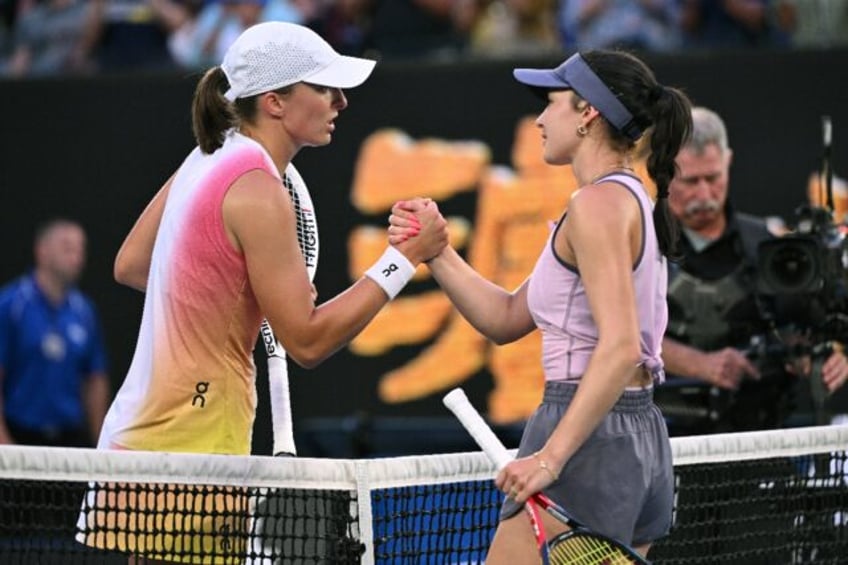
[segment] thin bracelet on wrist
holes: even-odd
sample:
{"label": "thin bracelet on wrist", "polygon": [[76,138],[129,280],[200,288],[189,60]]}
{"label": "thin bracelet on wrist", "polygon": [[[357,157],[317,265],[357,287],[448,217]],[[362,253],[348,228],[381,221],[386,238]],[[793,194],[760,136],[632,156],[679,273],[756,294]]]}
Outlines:
{"label": "thin bracelet on wrist", "polygon": [[538,461],[539,467],[545,471],[552,479],[552,480],[556,481],[558,477],[549,466],[547,462],[543,459],[542,459],[540,455],[540,451],[536,451],[538,452],[533,453],[532,457]]}

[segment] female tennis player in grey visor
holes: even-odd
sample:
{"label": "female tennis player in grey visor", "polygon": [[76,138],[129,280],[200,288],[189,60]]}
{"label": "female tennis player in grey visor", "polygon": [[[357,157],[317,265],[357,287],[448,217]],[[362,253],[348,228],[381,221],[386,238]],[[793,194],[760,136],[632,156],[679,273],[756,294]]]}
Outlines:
{"label": "female tennis player in grey visor", "polygon": [[[542,135],[545,161],[553,165],[571,165],[580,187],[555,225],[531,275],[516,291],[504,290],[481,277],[450,246],[428,263],[432,273],[463,315],[482,333],[498,344],[515,341],[538,327],[543,335],[542,361],[546,382],[543,402],[527,422],[517,458],[500,472],[495,483],[507,496],[487,561],[488,565],[538,562],[539,555],[530,521],[521,508],[532,494],[542,491],[585,526],[646,553],[652,542],[668,533],[672,515],[673,477],[670,445],[664,420],[652,400],[652,387],[664,379],[661,344],[667,321],[666,291],[667,287],[666,257],[673,253],[678,236],[667,206],[668,186],[675,173],[675,157],[691,127],[690,102],[680,91],[658,84],[651,70],[638,58],[623,52],[595,51],[575,54],[555,69],[516,69],[513,76],[545,99],[547,105],[536,121]],[[411,216],[425,203],[407,200],[394,206],[389,237],[399,241],[413,236]],[[635,145],[645,135],[650,135],[647,169],[657,188],[656,205],[632,167]],[[549,540],[567,527],[542,511],[543,523]]]}

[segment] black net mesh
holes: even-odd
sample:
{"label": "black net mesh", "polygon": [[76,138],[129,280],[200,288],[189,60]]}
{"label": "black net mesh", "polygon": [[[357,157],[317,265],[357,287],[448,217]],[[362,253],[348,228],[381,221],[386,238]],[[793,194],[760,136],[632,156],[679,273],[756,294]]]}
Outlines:
{"label": "black net mesh", "polygon": [[671,535],[653,548],[650,556],[656,563],[679,564],[798,564],[802,563],[839,564],[848,563],[848,459],[845,451],[831,453],[780,458],[769,458],[677,467],[676,517]]}
{"label": "black net mesh", "polygon": [[355,501],[350,492],[297,489],[239,488],[216,485],[96,482],[92,483],[3,479],[0,483],[0,563],[127,563],[127,555],[139,555],[152,559],[191,563],[359,563],[364,549],[356,533],[355,516],[350,513]]}

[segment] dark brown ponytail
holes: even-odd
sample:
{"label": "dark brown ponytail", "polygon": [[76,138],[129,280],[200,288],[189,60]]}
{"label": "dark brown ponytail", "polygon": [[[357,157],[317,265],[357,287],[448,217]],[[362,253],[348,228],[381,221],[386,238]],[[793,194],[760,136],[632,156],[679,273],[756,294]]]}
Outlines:
{"label": "dark brown ponytail", "polygon": [[650,141],[651,152],[647,160],[647,171],[657,185],[657,200],[653,214],[660,247],[664,254],[676,259],[679,234],[679,225],[669,209],[668,202],[669,186],[676,173],[676,157],[684,143],[689,138],[692,128],[691,105],[686,95],[674,88],[662,87],[662,92],[654,105],[654,127]]}
{"label": "dark brown ponytail", "polygon": [[[623,51],[599,50],[580,53],[592,69],[632,114],[637,125],[650,136],[650,154],[647,160],[647,169],[657,188],[657,200],[653,214],[656,233],[661,252],[668,257],[675,258],[679,229],[677,221],[672,217],[667,201],[669,185],[676,172],[676,157],[683,144],[689,137],[692,127],[691,105],[686,95],[679,90],[659,84],[648,66],[638,58]],[[611,128],[613,143],[632,150],[636,143],[622,133]]]}
{"label": "dark brown ponytail", "polygon": [[200,80],[196,88],[192,105],[192,123],[195,140],[202,151],[209,155],[222,146],[226,132],[237,124],[237,118],[232,106],[222,94],[229,85],[226,76],[220,67],[215,67],[208,70]]}

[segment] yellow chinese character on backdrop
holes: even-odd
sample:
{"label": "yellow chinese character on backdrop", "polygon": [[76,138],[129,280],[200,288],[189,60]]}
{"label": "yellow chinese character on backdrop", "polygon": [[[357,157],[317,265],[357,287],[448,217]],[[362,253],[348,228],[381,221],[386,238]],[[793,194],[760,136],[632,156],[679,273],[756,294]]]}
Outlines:
{"label": "yellow chinese character on backdrop", "polygon": [[[352,200],[357,209],[368,214],[386,213],[397,200],[427,195],[441,202],[461,192],[477,191],[476,215],[471,223],[469,218],[448,217],[452,244],[458,249],[465,249],[467,260],[481,275],[507,289],[517,288],[529,275],[553,225],[577,186],[570,167],[553,167],[542,161],[541,137],[532,117],[518,121],[512,152],[512,167],[492,165],[489,147],[480,141],[413,140],[398,130],[380,130],[365,140],[356,164]],[[493,346],[463,319],[440,290],[413,295],[402,295],[387,306],[350,346],[353,353],[364,356],[379,355],[396,346],[434,342],[407,363],[381,376],[378,392],[383,403],[404,403],[455,387],[485,367],[493,377],[493,387],[488,403],[488,416],[494,423],[509,423],[526,419],[540,402],[544,381],[541,365],[541,338],[537,331],[509,345]],[[349,236],[350,277],[356,280],[378,256],[386,243],[383,225],[356,227]],[[426,267],[421,266],[416,277],[429,277]]]}

